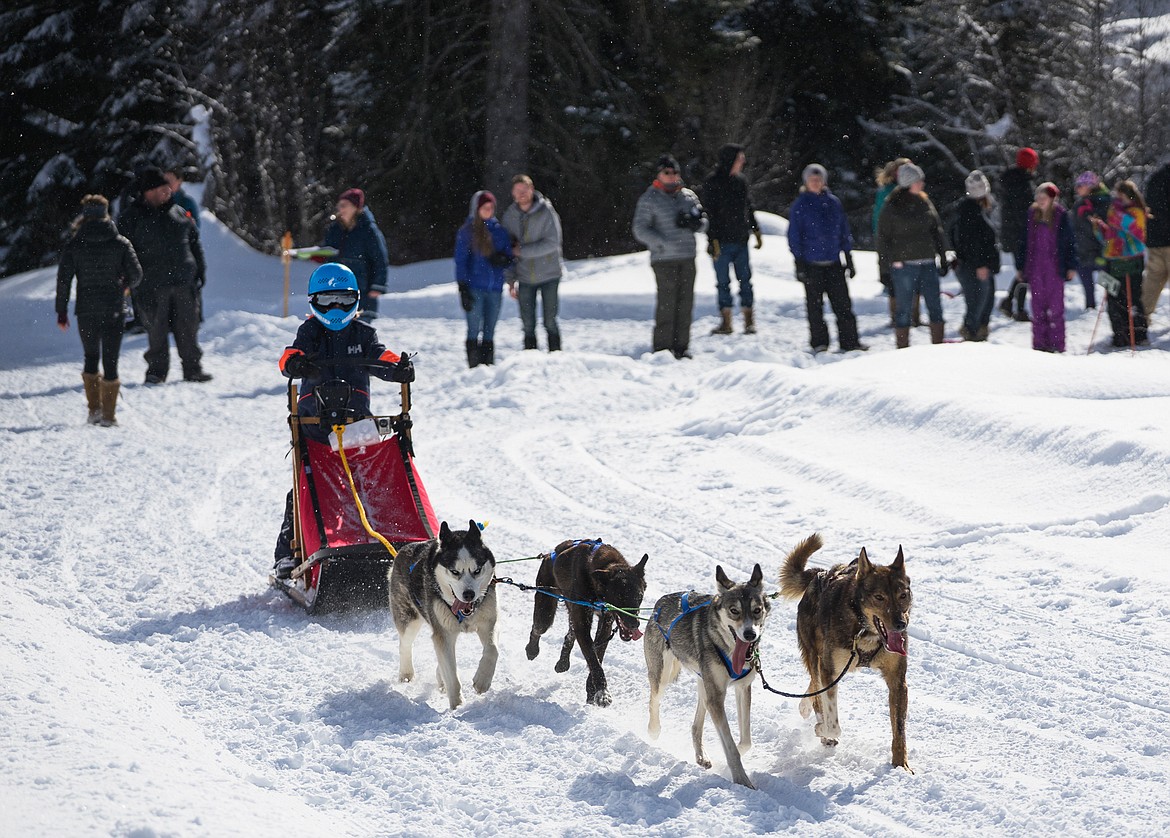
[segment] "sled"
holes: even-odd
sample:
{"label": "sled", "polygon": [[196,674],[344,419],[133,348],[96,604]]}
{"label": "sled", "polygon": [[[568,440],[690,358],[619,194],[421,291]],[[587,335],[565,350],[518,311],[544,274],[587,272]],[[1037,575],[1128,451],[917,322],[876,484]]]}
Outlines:
{"label": "sled", "polygon": [[[388,574],[395,553],[405,544],[433,539],[439,526],[415,465],[411,435],[410,384],[401,383],[401,411],[398,415],[365,417],[376,425],[376,440],[357,447],[345,446],[345,459],[328,444],[308,437],[303,431],[307,425],[350,426],[357,420],[347,414],[348,385],[325,382],[314,393],[322,407],[320,417],[299,417],[297,384],[289,382],[289,422],[292,440],[293,478],[293,555],[297,563],[288,580],[271,575],[269,582],[311,614],[358,609],[386,608],[388,604]],[[359,362],[369,367],[384,366],[384,362],[372,361]],[[363,511],[370,528],[387,542],[370,533],[362,520]],[[355,489],[361,505],[354,500]]]}

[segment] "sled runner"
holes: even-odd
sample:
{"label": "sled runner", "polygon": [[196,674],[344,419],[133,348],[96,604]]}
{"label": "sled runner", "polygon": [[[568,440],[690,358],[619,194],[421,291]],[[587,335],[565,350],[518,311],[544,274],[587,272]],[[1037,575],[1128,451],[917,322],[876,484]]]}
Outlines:
{"label": "sled runner", "polygon": [[[292,552],[297,563],[288,580],[270,576],[270,583],[311,613],[359,608],[379,608],[388,606],[387,575],[395,553],[404,544],[432,539],[438,530],[437,520],[413,461],[410,411],[410,384],[401,384],[401,411],[398,415],[366,417],[358,426],[347,408],[350,392],[348,383],[325,382],[313,390],[321,412],[315,417],[298,415],[297,383],[289,383],[289,403],[294,471]],[[348,440],[343,430],[344,453],[305,434],[306,426],[337,427],[351,431]],[[385,361],[352,361],[370,367],[385,365]],[[362,428],[369,428],[365,437],[352,442]]]}

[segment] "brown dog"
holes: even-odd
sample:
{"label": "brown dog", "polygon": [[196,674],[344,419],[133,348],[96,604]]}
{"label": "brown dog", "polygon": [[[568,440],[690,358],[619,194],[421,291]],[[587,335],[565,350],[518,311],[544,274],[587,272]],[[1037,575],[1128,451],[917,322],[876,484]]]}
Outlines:
{"label": "brown dog", "polygon": [[[884,676],[889,692],[889,709],[892,731],[892,764],[910,770],[906,756],[905,725],[908,701],[907,674],[907,631],[912,603],[910,581],[905,572],[904,557],[901,545],[892,564],[885,566],[871,564],[864,547],[855,561],[825,569],[805,569],[808,560],[824,543],[817,533],[798,544],[787,557],[780,575],[781,593],[788,598],[800,598],[796,627],[803,660],[810,675],[809,693],[816,692],[835,680],[849,661],[851,652],[857,652],[850,669],[863,666],[877,669]],[[836,685],[820,695],[800,701],[801,715],[816,714],[816,731],[824,745],[836,746],[840,733]]]}
{"label": "brown dog", "polygon": [[[565,598],[569,619],[569,626],[555,670],[563,673],[569,669],[569,658],[575,638],[588,665],[587,702],[604,707],[611,703],[602,663],[613,629],[616,612],[617,629],[624,641],[641,639],[637,617],[632,616],[640,606],[645,592],[645,566],[649,555],[644,555],[638,564],[632,568],[617,549],[596,541],[565,541],[543,559],[537,573],[536,585],[543,590]],[[559,600],[547,594],[537,593],[534,604],[533,623],[526,652],[529,661],[539,655],[539,638],[552,626]],[[607,603],[628,612],[600,611],[596,636],[591,638],[594,609],[588,604]]]}

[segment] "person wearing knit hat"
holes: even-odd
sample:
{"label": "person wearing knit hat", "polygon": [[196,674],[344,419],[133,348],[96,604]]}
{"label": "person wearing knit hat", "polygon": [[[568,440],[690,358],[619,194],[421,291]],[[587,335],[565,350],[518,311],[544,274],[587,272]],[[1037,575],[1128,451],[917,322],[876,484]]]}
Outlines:
{"label": "person wearing knit hat", "polygon": [[1061,190],[1052,182],[1044,182],[1035,189],[1035,201],[1029,210],[1025,235],[1015,261],[1024,281],[1028,284],[1032,298],[1032,345],[1035,350],[1060,353],[1065,351],[1064,282],[1076,277],[1077,261],[1075,239],[1070,213],[1057,201]]}
{"label": "person wearing knit hat", "polygon": [[931,343],[943,343],[944,325],[939,281],[949,270],[945,236],[938,213],[924,190],[925,184],[922,169],[908,162],[899,168],[897,178],[899,185],[886,201],[878,220],[877,247],[880,268],[890,271],[894,286],[896,348],[909,347],[912,299],[918,293],[926,305],[930,323]]}
{"label": "person wearing knit hat", "polygon": [[[1016,156],[1016,166],[1005,171],[1001,179],[999,199],[1001,215],[1000,244],[1003,251],[1015,254],[1020,250],[1027,227],[1028,215],[1035,193],[1032,177],[1039,164],[1039,155],[1032,148],[1020,148]],[[1006,295],[999,308],[1007,316],[1026,323],[1030,319],[1025,308],[1028,285],[1021,280],[1018,264]]]}
{"label": "person wearing knit hat", "polygon": [[754,334],[756,330],[754,319],[754,293],[748,244],[749,238],[754,235],[756,249],[762,248],[763,240],[751,199],[747,180],[742,172],[747,160],[744,146],[729,142],[718,150],[715,172],[704,181],[701,191],[702,201],[709,218],[709,226],[707,231],[708,251],[712,258],[716,282],[716,295],[721,321],[710,333],[714,335],[729,335],[733,333],[733,308],[735,300],[731,288],[731,272],[733,268],[738,282],[739,299],[744,325],[744,334]]}
{"label": "person wearing knit hat", "polygon": [[1142,291],[1145,265],[1147,230],[1149,214],[1143,196],[1132,181],[1122,180],[1115,183],[1111,205],[1105,220],[1094,219],[1095,233],[1103,245],[1104,275],[1099,280],[1106,292],[1105,306],[1113,330],[1113,347],[1148,345],[1148,324]]}
{"label": "person wearing knit hat", "polygon": [[677,163],[668,153],[658,159],[656,178],[637,200],[632,226],[634,238],[648,248],[657,287],[654,328],[652,334],[652,352],[669,351],[678,359],[690,358],[689,346],[693,316],[696,244],[694,235],[708,230],[708,220],[705,210],[696,193],[684,185]]}
{"label": "person wearing knit hat", "polygon": [[[71,236],[61,251],[57,275],[56,309],[58,326],[63,332],[69,329],[68,306],[73,279],[77,277],[77,297],[74,311],[83,348],[84,362],[82,378],[88,405],[88,422],[108,427],[116,424],[115,409],[120,386],[118,364],[123,335],[125,291],[139,286],[143,272],[130,241],[120,234],[108,214],[109,201],[103,195],[91,194],[82,199],[81,213],[73,223]],[[99,362],[104,374],[99,376]]]}
{"label": "person wearing knit hat", "polygon": [[135,186],[137,191],[140,195],[152,190],[165,186],[170,189],[161,169],[155,166],[146,166],[138,172]]}
{"label": "person wearing knit hat", "polygon": [[1161,295],[1170,277],[1170,156],[1145,182],[1144,196],[1149,210],[1147,226],[1147,243],[1145,274],[1142,293],[1143,305],[1148,317],[1154,316]]}
{"label": "person wearing knit hat", "polygon": [[1107,215],[1111,200],[1108,190],[1101,182],[1097,174],[1091,171],[1086,171],[1078,175],[1074,183],[1076,198],[1071,210],[1077,250],[1077,271],[1084,293],[1086,310],[1096,308],[1096,289],[1095,276],[1098,259],[1101,255],[1101,244],[1095,236],[1093,217],[1104,219]]}
{"label": "person wearing knit hat", "polygon": [[506,271],[514,262],[514,245],[508,230],[495,218],[496,200],[491,191],[479,190],[470,198],[468,216],[456,235],[454,258],[456,280],[467,322],[466,349],[469,367],[494,364],[494,332],[502,304],[502,292],[506,278]]}
{"label": "person wearing knit hat", "polygon": [[994,308],[995,277],[1000,268],[1000,255],[994,226],[991,220],[994,203],[987,178],[977,169],[969,173],[965,181],[966,197],[960,200],[956,217],[949,231],[950,242],[955,255],[955,270],[967,306],[960,334],[966,341],[983,341],[987,339],[991,314]]}
{"label": "person wearing knit hat", "polygon": [[[887,162],[883,166],[876,169],[874,174],[876,188],[871,219],[871,232],[876,239],[879,217],[886,200],[897,186],[896,179],[898,169],[905,164],[911,162],[908,158],[900,157]],[[879,272],[879,280],[887,297],[890,317],[890,326],[893,327],[896,314],[896,303],[893,292],[893,282],[888,269],[882,268]],[[912,324],[916,327],[921,325],[921,311],[920,298],[916,295],[913,301],[912,312]]]}
{"label": "person wearing knit hat", "polygon": [[828,349],[830,334],[824,318],[824,300],[827,296],[836,319],[839,349],[843,352],[869,349],[859,339],[846,278],[856,276],[852,255],[852,236],[841,201],[827,189],[824,166],[813,164],[804,169],[804,187],[790,208],[787,238],[796,268],[796,277],[804,286],[810,344],[815,354]]}
{"label": "person wearing knit hat", "polygon": [[361,319],[371,321],[378,316],[379,297],[388,291],[388,251],[385,238],[366,202],[365,193],[360,188],[350,187],[340,193],[336,202],[335,212],[323,237],[322,246],[333,248],[338,252],[327,259],[317,256],[314,261],[333,261],[344,265],[352,271],[359,285],[361,304]]}

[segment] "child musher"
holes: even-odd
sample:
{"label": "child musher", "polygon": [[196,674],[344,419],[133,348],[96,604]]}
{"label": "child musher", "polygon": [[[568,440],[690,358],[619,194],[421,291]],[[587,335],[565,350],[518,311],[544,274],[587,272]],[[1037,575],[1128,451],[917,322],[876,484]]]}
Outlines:
{"label": "child musher", "polygon": [[[293,344],[286,348],[279,362],[279,368],[287,378],[302,378],[297,409],[300,417],[316,416],[319,408],[313,389],[324,381],[341,379],[351,386],[349,408],[356,419],[371,416],[369,389],[371,373],[382,380],[404,383],[414,381],[414,368],[409,359],[386,349],[379,341],[375,328],[366,321],[358,319],[360,296],[357,279],[350,269],[338,263],[326,263],[317,268],[309,278],[308,295],[311,315],[300,326]],[[286,498],[285,514],[274,553],[275,576],[287,579],[295,565],[291,547],[293,525],[292,490]],[[329,362],[355,359],[379,360],[391,363],[393,367],[371,368],[348,365],[334,365]],[[329,429],[318,425],[303,425],[302,430],[307,436],[322,442],[327,441]]]}
{"label": "child musher", "polygon": [[1035,350],[1060,353],[1065,352],[1064,282],[1076,278],[1077,262],[1075,239],[1070,213],[1057,201],[1061,191],[1052,182],[1044,182],[1036,189],[1033,205],[1028,209],[1026,231],[1020,242],[1020,250],[1016,255],[1016,262],[1032,296],[1032,343]]}
{"label": "child musher", "polygon": [[1107,310],[1113,333],[1112,346],[1119,347],[1148,344],[1147,318],[1142,299],[1147,210],[1144,200],[1132,181],[1125,180],[1116,182],[1113,193],[1114,197],[1105,220],[1093,218],[1096,235],[1103,245],[1104,273],[1098,281],[1106,291]]}

